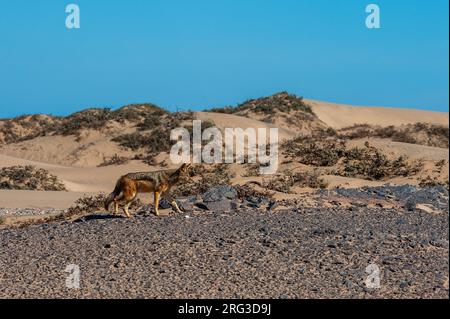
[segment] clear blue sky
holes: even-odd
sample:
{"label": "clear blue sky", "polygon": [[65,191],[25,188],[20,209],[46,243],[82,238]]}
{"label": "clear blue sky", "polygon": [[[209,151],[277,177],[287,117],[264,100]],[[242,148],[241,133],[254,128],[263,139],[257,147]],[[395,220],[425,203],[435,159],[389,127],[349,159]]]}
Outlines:
{"label": "clear blue sky", "polygon": [[[448,0],[365,0],[241,0],[139,0],[121,1],[83,0],[61,1],[0,0],[0,118],[27,113],[67,114],[88,107],[117,107],[129,103],[152,102],[173,110],[191,108],[196,110],[216,106],[233,105],[248,98],[264,96],[283,90],[310,98],[353,104],[408,107],[443,111],[448,111],[449,99],[449,33]],[[81,30],[68,30],[65,26],[65,6],[71,2],[79,5],[81,10]],[[376,2],[381,8],[381,30],[370,30],[365,28],[365,6]]]}

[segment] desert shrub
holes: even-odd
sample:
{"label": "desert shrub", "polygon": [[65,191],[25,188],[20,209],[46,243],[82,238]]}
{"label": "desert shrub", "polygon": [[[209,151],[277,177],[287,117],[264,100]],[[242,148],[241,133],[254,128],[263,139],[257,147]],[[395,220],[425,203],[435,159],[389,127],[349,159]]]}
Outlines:
{"label": "desert shrub", "polygon": [[344,141],[334,138],[301,137],[285,142],[282,146],[283,153],[291,160],[307,165],[331,167],[332,166],[339,166],[334,170],[333,174],[348,177],[358,177],[367,178],[371,180],[381,180],[397,176],[410,176],[416,174],[422,169],[423,165],[419,160],[409,164],[407,157],[403,156],[391,160],[382,152],[368,143],[362,148],[358,147],[347,149]]}
{"label": "desert shrub", "polygon": [[[66,117],[49,117],[37,115],[29,116],[25,115],[9,120],[2,120],[3,125],[0,125],[0,133],[3,133],[3,139],[5,143],[13,143],[34,138],[42,135],[53,134],[66,136],[71,135],[78,135],[82,129],[88,129],[99,130],[105,127],[111,121],[122,123],[126,121],[139,123],[143,122],[147,118],[157,119],[166,115],[170,118],[175,118],[179,115],[173,115],[153,104],[135,104],[125,106],[113,112],[108,108],[93,108],[74,113]],[[15,130],[16,126],[26,132],[19,136]],[[158,123],[158,126],[165,125],[168,123]]]}
{"label": "desert shrub", "polygon": [[[82,197],[75,201],[74,205],[73,205],[64,213],[62,217],[66,219],[70,217],[88,213],[92,213],[98,211],[104,211],[104,205],[107,195],[101,192],[100,194]],[[143,206],[143,202],[139,199],[135,199],[130,205],[130,209],[134,210],[139,208]]]}
{"label": "desert shrub", "polygon": [[432,178],[428,175],[427,177],[423,178],[419,181],[419,186],[423,188],[427,187],[431,187],[444,186],[448,191],[449,189],[449,182],[448,180],[444,182],[438,180],[434,178]]}
{"label": "desert shrub", "polygon": [[142,118],[151,117],[159,117],[164,115],[168,113],[168,112],[158,106],[154,104],[148,103],[142,104],[133,104],[124,106],[117,110],[113,111],[110,115],[110,119],[117,121],[122,123],[126,121],[133,122],[138,122],[142,120]]}
{"label": "desert shrub", "polygon": [[237,185],[233,186],[237,192],[237,197],[242,200],[242,199],[255,198],[273,198],[274,194],[271,192],[267,190],[257,190],[249,185],[250,184],[245,184],[243,185]]}
{"label": "desert shrub", "polygon": [[339,130],[338,134],[341,139],[350,139],[365,138],[369,137],[373,135],[373,131],[370,125],[364,124],[357,124],[352,126],[344,128],[340,130]]}
{"label": "desert shrub", "polygon": [[230,114],[237,113],[236,108],[229,106],[221,108],[213,108],[206,111],[216,113]]}
{"label": "desert shrub", "polygon": [[118,142],[120,146],[136,151],[140,149],[145,149],[147,153],[153,154],[161,152],[169,151],[171,147],[170,135],[170,131],[166,130],[156,130],[150,133],[144,133],[136,132],[128,134],[121,135],[113,139],[114,142]]}
{"label": "desert shrub", "polygon": [[105,160],[102,164],[98,165],[98,167],[102,167],[114,165],[121,165],[126,164],[129,160],[128,158],[120,156],[116,154],[110,158]]}
{"label": "desert shrub", "polygon": [[25,115],[11,119],[5,120],[0,120],[0,143],[5,143],[7,144],[16,143],[28,140],[41,136],[43,136],[52,131],[59,125],[61,119],[55,117],[36,115],[28,116]]}
{"label": "desert shrub", "polygon": [[447,161],[448,160],[443,159],[435,163],[435,166],[440,169],[441,169],[446,165]]}
{"label": "desert shrub", "polygon": [[132,133],[120,135],[112,139],[112,141],[119,143],[120,146],[136,151],[142,148],[146,153],[145,157],[147,160],[154,155],[160,152],[168,152],[173,144],[170,138],[171,130],[181,126],[182,121],[190,119],[193,117],[192,112],[178,112],[176,113],[168,114],[161,116],[150,115],[146,116],[142,122],[137,125],[139,131]]}
{"label": "desert shrub", "polygon": [[231,182],[232,174],[228,170],[228,166],[225,164],[216,164],[218,165],[213,165],[208,168],[204,165],[195,165],[191,167],[189,173],[189,177],[179,183],[179,184],[174,191],[174,194],[178,196],[187,196],[203,194],[211,188],[214,187],[224,185],[229,185]]}
{"label": "desert shrub", "polygon": [[148,145],[149,138],[149,134],[142,134],[138,132],[133,133],[120,135],[112,139],[112,141],[119,143],[120,146],[131,149],[131,150],[135,151],[145,147]]}
{"label": "desert shrub", "polygon": [[240,104],[236,107],[232,107],[228,106],[223,108],[217,108],[211,109],[208,111],[213,112],[231,114],[241,112],[251,111],[257,113],[269,115],[278,112],[288,112],[296,110],[308,113],[313,114],[312,108],[304,102],[303,98],[286,92],[281,92],[275,94],[271,96],[266,97],[257,99],[252,99]]}
{"label": "desert shrub", "polygon": [[336,140],[319,140],[308,138],[297,138],[286,142],[281,146],[285,155],[292,159],[294,159],[300,163],[307,165],[320,166],[334,166],[346,152],[345,142]]}
{"label": "desert shrub", "polygon": [[60,125],[56,127],[55,134],[66,136],[71,135],[77,135],[81,129],[93,129],[98,130],[104,127],[107,123],[110,118],[110,110],[105,108],[103,109],[98,108],[96,109],[90,109],[75,113],[65,118]]}
{"label": "desert shrub", "polygon": [[337,171],[338,175],[349,177],[360,177],[367,178],[371,180],[382,180],[398,176],[408,176],[416,174],[423,167],[423,163],[419,162],[415,162],[412,164],[407,163],[407,157],[401,156],[393,160],[389,160],[385,154],[367,143],[364,148],[360,148],[356,147],[346,151],[343,159],[342,166]]}
{"label": "desert shrub", "polygon": [[301,187],[318,188],[325,188],[329,185],[322,179],[317,171],[309,172],[300,172],[294,173],[287,171],[271,179],[264,184],[265,188],[279,192],[286,193],[290,193],[293,186]]}
{"label": "desert shrub", "polygon": [[252,164],[250,164],[247,168],[245,174],[244,172],[243,177],[252,177],[259,176],[261,175],[259,169],[260,171],[260,164],[256,163]]}
{"label": "desert shrub", "polygon": [[145,115],[143,121],[137,125],[138,130],[141,131],[154,130],[163,127],[168,127],[172,129],[180,126],[182,121],[193,118],[192,112],[180,112],[174,113],[154,112]]}
{"label": "desert shrub", "polygon": [[151,114],[153,115],[146,116],[143,121],[137,125],[138,130],[141,131],[152,130],[160,126],[161,124],[161,120],[160,116]]}
{"label": "desert shrub", "polygon": [[297,96],[286,92],[281,92],[271,96],[263,98],[257,99],[253,99],[245,102],[237,107],[238,110],[250,110],[257,113],[272,114],[278,111],[285,112],[289,112],[293,110],[297,110],[302,111],[308,113],[313,113],[311,107],[304,102],[302,97]]}
{"label": "desert shrub", "polygon": [[449,144],[449,128],[446,126],[424,123],[417,123],[400,126],[388,126],[386,127],[372,126],[365,124],[360,124],[338,130],[338,136],[343,139],[353,139],[375,137],[387,139],[391,139],[393,141],[414,144],[448,148]]}
{"label": "desert shrub", "polygon": [[0,171],[0,189],[19,190],[29,190],[52,191],[65,191],[66,189],[63,183],[59,180],[57,176],[50,174],[46,169],[39,169],[29,165],[27,166],[15,166],[2,168]]}

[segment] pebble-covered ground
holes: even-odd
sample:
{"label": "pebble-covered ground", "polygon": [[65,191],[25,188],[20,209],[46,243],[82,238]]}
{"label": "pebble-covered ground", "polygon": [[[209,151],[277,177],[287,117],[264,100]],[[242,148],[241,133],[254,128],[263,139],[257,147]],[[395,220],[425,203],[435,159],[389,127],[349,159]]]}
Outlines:
{"label": "pebble-covered ground", "polygon": [[[305,208],[299,206],[275,212],[254,208],[241,208],[231,213],[219,213],[207,212],[157,217],[149,215],[129,219],[100,215],[82,219],[77,222],[57,222],[16,229],[0,229],[0,298],[250,298],[448,298],[449,254],[449,225],[448,212],[434,214],[418,209],[404,210],[375,207]],[[72,263],[80,268],[80,288],[67,288],[66,281],[73,283],[73,277],[68,277],[75,268],[65,268]],[[377,270],[379,270],[379,288],[369,288],[366,283],[377,283]]]}
{"label": "pebble-covered ground", "polygon": [[53,209],[44,209],[28,208],[26,209],[22,208],[0,208],[0,217],[3,216],[35,216],[52,214],[61,213],[63,212],[63,210]]}

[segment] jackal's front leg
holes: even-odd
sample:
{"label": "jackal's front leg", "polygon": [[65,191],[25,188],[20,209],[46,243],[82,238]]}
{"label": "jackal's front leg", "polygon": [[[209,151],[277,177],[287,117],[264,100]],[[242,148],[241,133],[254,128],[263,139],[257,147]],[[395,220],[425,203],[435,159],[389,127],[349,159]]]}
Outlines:
{"label": "jackal's front leg", "polygon": [[160,194],[159,192],[155,192],[154,195],[154,205],[155,215],[158,216],[159,216],[159,206]]}
{"label": "jackal's front leg", "polygon": [[119,213],[119,205],[118,201],[115,201],[114,204],[114,215],[118,215]]}

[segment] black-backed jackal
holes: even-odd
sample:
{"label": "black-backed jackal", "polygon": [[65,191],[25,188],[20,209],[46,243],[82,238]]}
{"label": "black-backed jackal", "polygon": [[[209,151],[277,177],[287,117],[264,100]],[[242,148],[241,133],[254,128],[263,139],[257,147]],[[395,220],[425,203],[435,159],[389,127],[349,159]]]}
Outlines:
{"label": "black-backed jackal", "polygon": [[115,202],[115,214],[118,214],[119,204],[121,201],[125,202],[124,211],[127,217],[130,218],[131,216],[128,209],[130,205],[136,197],[138,193],[154,193],[154,203],[155,215],[159,215],[158,209],[160,197],[162,196],[168,200],[177,213],[182,213],[176,202],[170,194],[171,187],[178,183],[181,177],[186,174],[190,164],[183,164],[179,169],[165,170],[150,172],[130,173],[121,177],[117,182],[114,191],[109,195],[105,201],[105,209],[109,210],[110,203]]}

